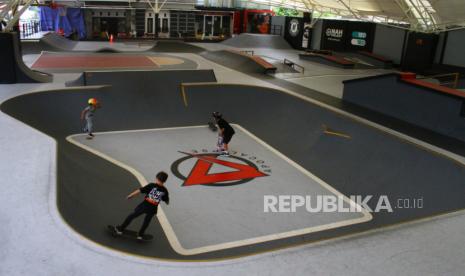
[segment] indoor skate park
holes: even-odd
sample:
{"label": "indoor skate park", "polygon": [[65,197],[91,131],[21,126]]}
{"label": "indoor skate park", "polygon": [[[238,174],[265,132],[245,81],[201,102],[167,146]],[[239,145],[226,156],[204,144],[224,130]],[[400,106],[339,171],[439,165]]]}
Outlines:
{"label": "indoor skate park", "polygon": [[[0,173],[3,184],[0,217],[0,275],[129,275],[137,273],[164,273],[168,275],[421,275],[463,275],[465,234],[465,55],[465,3],[461,1],[400,0],[396,1],[247,1],[12,1],[0,1],[0,126],[1,138]],[[164,185],[169,192],[169,204],[162,202],[141,239],[136,238],[144,218],[138,217],[120,235],[109,226],[118,226],[145,199],[143,194],[127,200],[128,194],[154,181],[161,170],[169,175]],[[219,117],[227,121],[235,132],[225,149]],[[92,108],[91,126],[85,111]]]}

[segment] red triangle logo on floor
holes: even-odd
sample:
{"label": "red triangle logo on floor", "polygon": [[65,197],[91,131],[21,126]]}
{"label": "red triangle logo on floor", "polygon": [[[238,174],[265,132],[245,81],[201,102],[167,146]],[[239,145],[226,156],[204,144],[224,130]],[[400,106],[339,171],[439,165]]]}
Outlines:
{"label": "red triangle logo on floor", "polygon": [[[233,162],[221,160],[216,158],[216,156],[196,155],[193,157],[199,158],[190,173],[184,184],[186,186],[208,184],[213,184],[222,182],[239,180],[255,178],[259,177],[268,176],[255,168],[251,166],[245,164],[241,164]],[[235,169],[235,171],[229,172],[209,174],[209,171],[214,164],[218,164],[227,167]]]}

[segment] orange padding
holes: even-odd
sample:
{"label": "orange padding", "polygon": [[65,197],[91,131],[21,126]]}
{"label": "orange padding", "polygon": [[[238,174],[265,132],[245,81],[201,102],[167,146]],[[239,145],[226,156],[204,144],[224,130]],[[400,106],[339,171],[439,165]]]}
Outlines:
{"label": "orange padding", "polygon": [[432,83],[416,79],[406,78],[401,77],[402,81],[413,84],[419,86],[432,89],[438,92],[456,96],[461,98],[465,98],[465,92],[464,92],[454,89],[447,87],[441,86],[437,84]]}
{"label": "orange padding", "polygon": [[247,57],[255,62],[266,69],[276,69],[276,67],[262,58],[258,56],[254,56],[241,52],[233,50],[227,50],[230,52],[241,55]]}
{"label": "orange padding", "polygon": [[307,53],[309,54],[304,54],[310,56],[315,56],[320,57],[324,59],[329,60],[342,65],[355,65],[355,63],[347,60],[343,58],[332,55],[328,55],[312,53]]}
{"label": "orange padding", "polygon": [[375,54],[371,52],[365,51],[359,51],[359,53],[364,55],[369,56],[380,61],[387,62],[392,62],[392,61],[387,59],[382,56]]}
{"label": "orange padding", "polygon": [[408,79],[416,79],[416,74],[411,72],[402,72],[400,73],[401,79],[405,80]]}
{"label": "orange padding", "polygon": [[317,55],[324,58],[341,64],[348,65],[353,65],[356,63],[347,60],[343,58],[340,58],[336,56],[330,55]]}

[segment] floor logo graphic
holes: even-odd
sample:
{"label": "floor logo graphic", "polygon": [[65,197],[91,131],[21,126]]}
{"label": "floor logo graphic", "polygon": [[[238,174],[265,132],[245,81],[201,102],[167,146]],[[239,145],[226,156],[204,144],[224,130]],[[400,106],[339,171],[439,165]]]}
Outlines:
{"label": "floor logo graphic", "polygon": [[[240,154],[235,153],[227,157],[219,157],[220,155],[216,153],[209,153],[204,151],[200,153],[197,150],[192,153],[180,152],[181,153],[187,155],[179,159],[172,164],[171,169],[174,175],[184,181],[183,186],[203,185],[212,186],[229,186],[247,183],[255,178],[268,176],[271,172],[270,166],[264,164],[264,160],[259,160],[254,156],[248,154],[238,153]],[[180,170],[180,165],[191,159],[195,160],[195,163],[187,174],[183,175]],[[214,165],[224,169],[217,172],[212,173],[211,170]]]}

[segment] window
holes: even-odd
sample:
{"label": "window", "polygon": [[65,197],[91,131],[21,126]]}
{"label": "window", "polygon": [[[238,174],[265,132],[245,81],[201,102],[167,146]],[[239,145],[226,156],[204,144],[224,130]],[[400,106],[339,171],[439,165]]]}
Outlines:
{"label": "window", "polygon": [[162,32],[167,33],[168,31],[168,20],[167,18],[163,18],[162,23]]}
{"label": "window", "polygon": [[146,33],[151,33],[149,34],[153,33],[153,18],[147,18],[147,26]]}

